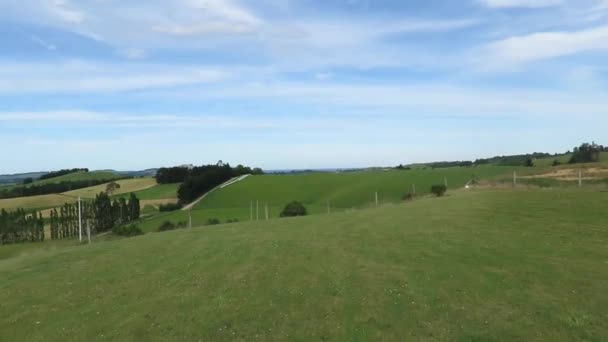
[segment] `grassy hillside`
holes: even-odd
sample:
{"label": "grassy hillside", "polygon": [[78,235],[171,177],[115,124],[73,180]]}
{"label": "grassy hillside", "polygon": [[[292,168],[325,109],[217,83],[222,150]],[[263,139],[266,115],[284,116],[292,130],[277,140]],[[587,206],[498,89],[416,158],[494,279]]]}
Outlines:
{"label": "grassy hillside", "polygon": [[142,237],[83,246],[19,252],[12,249],[0,264],[0,340],[210,340],[391,340],[414,339],[445,340],[604,340],[608,338],[608,266],[607,193],[564,191],[505,191],[462,191],[441,199],[425,199],[405,204],[331,215],[238,224],[146,235]]}
{"label": "grassy hillside", "polygon": [[[340,173],[317,173],[251,176],[242,181],[212,193],[193,209],[193,224],[201,225],[213,218],[219,219],[223,222],[233,218],[242,221],[250,220],[250,211],[251,201],[254,201],[254,217],[257,217],[257,206],[259,202],[259,217],[264,219],[266,203],[268,204],[270,217],[278,217],[285,204],[294,200],[303,202],[311,214],[326,213],[328,200],[333,212],[368,207],[374,205],[376,191],[378,191],[380,204],[401,202],[404,195],[413,191],[413,184],[415,184],[417,194],[428,194],[433,184],[443,184],[446,177],[451,189],[461,188],[472,179],[510,179],[514,169],[522,174],[538,172],[543,168],[506,167],[501,166],[485,165],[471,168],[459,167],[440,169],[417,168],[412,170],[364,171]],[[181,211],[162,215],[144,221],[141,225],[146,232],[156,230],[164,221],[181,222],[188,222],[188,213]]]}
{"label": "grassy hillside", "polygon": [[205,201],[201,202],[198,208],[222,208],[249,207],[250,200],[258,200],[275,205],[283,205],[292,200],[299,200],[306,204],[324,206],[328,200],[335,208],[350,208],[370,205],[374,200],[374,193],[378,191],[380,202],[393,202],[400,201],[404,195],[411,192],[414,183],[418,194],[429,193],[432,184],[443,184],[446,177],[450,188],[462,188],[469,181],[476,178],[486,179],[509,174],[516,168],[493,166],[480,166],[471,168],[419,169],[403,171],[394,170],[341,173],[315,173],[291,175],[266,175],[249,177],[243,181],[211,194]]}

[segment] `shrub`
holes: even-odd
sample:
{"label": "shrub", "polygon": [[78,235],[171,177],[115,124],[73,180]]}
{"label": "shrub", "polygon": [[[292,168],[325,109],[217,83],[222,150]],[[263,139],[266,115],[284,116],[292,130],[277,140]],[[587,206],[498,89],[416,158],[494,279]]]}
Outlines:
{"label": "shrub", "polygon": [[552,164],[552,166],[558,166],[562,164],[559,160],[554,160]]}
{"label": "shrub", "polygon": [[175,203],[166,203],[168,204],[163,204],[159,205],[159,211],[162,212],[169,212],[176,211],[182,209],[183,206],[181,204]]}
{"label": "shrub", "polygon": [[125,225],[114,227],[112,231],[115,235],[130,237],[140,235],[144,234],[143,233],[143,232],[137,225],[133,224],[129,225]]}
{"label": "shrub", "polygon": [[206,224],[207,225],[219,225],[221,223],[219,219],[213,218],[209,218]]}
{"label": "shrub", "polygon": [[169,221],[165,221],[160,227],[159,225],[158,231],[162,232],[165,231],[175,230],[176,229],[176,225],[173,223]]}
{"label": "shrub", "polygon": [[404,195],[402,199],[405,201],[411,201],[413,200],[415,195],[414,195],[411,193],[406,193],[408,194]]}
{"label": "shrub", "polygon": [[290,203],[286,205],[286,206],[283,210],[280,215],[280,217],[289,217],[304,216],[308,215],[307,210],[303,204],[299,202],[295,201],[294,201]]}
{"label": "shrub", "polygon": [[431,192],[437,196],[437,197],[441,197],[442,196],[446,193],[447,189],[448,188],[444,185],[433,185],[431,188]]}
{"label": "shrub", "polygon": [[527,158],[524,163],[524,166],[527,167],[532,167],[534,166],[534,162],[532,158]]}

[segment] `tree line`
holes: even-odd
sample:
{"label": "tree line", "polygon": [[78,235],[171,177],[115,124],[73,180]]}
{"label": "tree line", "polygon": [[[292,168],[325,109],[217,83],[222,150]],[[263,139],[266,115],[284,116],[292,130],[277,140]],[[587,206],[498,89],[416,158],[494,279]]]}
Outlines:
{"label": "tree line", "polygon": [[[162,168],[158,169],[155,177],[158,184],[166,184],[183,183],[190,177],[200,175],[212,169],[227,166],[229,167],[229,164],[225,164],[220,160],[216,165],[206,165],[198,167],[181,167]],[[244,166],[240,164],[233,168],[232,169],[234,175],[241,175],[250,174],[257,175],[264,174],[263,170],[259,168],[253,168]]]}
{"label": "tree line", "polygon": [[581,163],[588,163],[599,162],[600,158],[601,152],[608,152],[608,147],[604,147],[593,142],[591,143],[585,143],[580,146],[573,149],[572,155],[569,161],[570,164]]}
{"label": "tree line", "polygon": [[10,213],[3,209],[0,212],[0,245],[9,244],[31,242],[40,242],[44,241],[44,221],[41,213],[36,212],[30,213],[26,213],[22,208]]}
{"label": "tree line", "polygon": [[214,165],[206,165],[190,168],[183,167],[163,168],[159,169],[156,176],[156,180],[160,184],[182,183],[178,190],[178,198],[181,203],[187,203],[191,202],[200,196],[232,178],[248,174],[263,174],[262,170],[258,168],[251,168],[240,165],[233,167],[220,161]]}
{"label": "tree line", "polygon": [[[0,199],[7,199],[12,198],[36,196],[40,195],[55,194],[73,190],[81,189],[106,183],[113,180],[119,180],[115,178],[113,179],[85,180],[75,181],[67,181],[56,183],[26,185],[11,187],[0,191]],[[122,180],[126,178],[118,178]]]}

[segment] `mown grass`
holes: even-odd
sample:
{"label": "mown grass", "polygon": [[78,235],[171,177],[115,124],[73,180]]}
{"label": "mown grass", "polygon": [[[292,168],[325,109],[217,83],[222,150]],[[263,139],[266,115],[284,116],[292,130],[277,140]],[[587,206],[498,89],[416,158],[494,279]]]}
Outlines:
{"label": "mown grass", "polygon": [[380,340],[605,340],[608,336],[608,265],[607,192],[539,191],[463,191],[442,199],[425,199],[405,204],[331,215],[219,226],[145,235],[137,238],[43,251],[0,260],[0,340],[14,341],[69,340]]}

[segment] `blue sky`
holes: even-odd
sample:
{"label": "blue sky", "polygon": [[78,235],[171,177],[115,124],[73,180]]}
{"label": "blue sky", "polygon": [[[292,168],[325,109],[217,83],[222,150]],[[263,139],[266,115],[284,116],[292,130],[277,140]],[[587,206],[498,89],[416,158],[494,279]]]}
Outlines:
{"label": "blue sky", "polygon": [[0,173],[6,173],[74,167],[136,169],[189,163],[200,164],[221,160],[272,169],[369,166],[440,160],[472,159],[486,156],[537,151],[562,152],[584,141],[608,142],[608,0],[464,0],[460,1],[352,0],[3,0],[0,4],[0,143],[3,149]]}

